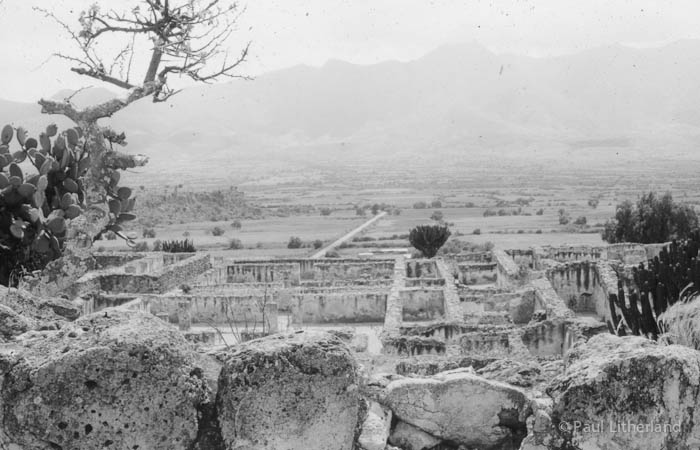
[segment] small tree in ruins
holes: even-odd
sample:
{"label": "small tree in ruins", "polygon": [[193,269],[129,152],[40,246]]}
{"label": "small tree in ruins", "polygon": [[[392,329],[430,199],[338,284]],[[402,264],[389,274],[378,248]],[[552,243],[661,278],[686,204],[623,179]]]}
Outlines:
{"label": "small tree in ruins", "polygon": [[413,247],[420,251],[426,258],[432,258],[436,255],[438,251],[445,243],[451,234],[447,226],[433,225],[421,225],[410,230],[409,237],[409,241]]}
{"label": "small tree in ruins", "polygon": [[[63,101],[39,100],[43,113],[63,115],[75,123],[80,142],[74,136],[73,131],[67,130],[73,142],[64,153],[67,134],[59,135],[54,143],[48,142],[42,157],[55,157],[56,143],[60,153],[83,163],[84,169],[74,175],[79,187],[73,199],[81,213],[72,217],[62,215],[68,220],[65,243],[77,256],[85,256],[93,241],[109,230],[123,237],[121,223],[133,217],[123,213],[134,207],[130,189],[118,187],[120,171],[144,165],[148,158],[138,155],[130,155],[117,151],[114,146],[126,144],[124,133],[118,133],[97,124],[99,119],[108,118],[139,100],[150,96],[155,103],[163,101],[178,92],[169,85],[170,76],[180,76],[199,82],[211,82],[228,77],[240,77],[235,70],[247,58],[249,43],[230,58],[225,44],[241,11],[236,3],[223,0],[141,0],[125,11],[103,10],[97,3],[80,13],[77,25],[71,26],[47,9],[35,8],[62,26],[74,44],[74,53],[56,53],[57,57],[70,62],[75,73],[111,84],[128,91],[126,97],[79,109],[68,99]],[[26,135],[22,135],[21,147],[4,166],[9,169],[16,160],[29,157],[35,163],[35,155],[55,131],[47,129],[37,140],[29,140],[33,147],[26,144]],[[140,56],[148,57],[147,65],[139,67]],[[134,81],[139,69],[143,70],[141,82]],[[120,42],[119,50],[110,54],[109,49]],[[41,190],[37,179],[34,187]]]}

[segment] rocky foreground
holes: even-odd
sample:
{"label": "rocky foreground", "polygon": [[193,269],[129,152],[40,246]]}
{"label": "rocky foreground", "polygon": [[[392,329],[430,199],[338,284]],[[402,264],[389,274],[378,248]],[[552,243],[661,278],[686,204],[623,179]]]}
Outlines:
{"label": "rocky foreground", "polygon": [[700,352],[686,347],[660,345],[639,337],[620,338],[602,333],[572,348],[556,376],[542,384],[542,374],[522,362],[496,360],[421,376],[381,375],[367,376],[346,343],[337,336],[321,332],[298,332],[275,335],[207,354],[197,351],[176,328],[144,312],[108,309],[81,318],[65,300],[40,301],[22,292],[4,293],[18,308],[0,308],[0,370],[3,374],[0,389],[0,450],[115,449],[186,449],[345,450],[428,449],[529,450],[697,449],[700,444],[700,413],[695,412],[700,392]]}

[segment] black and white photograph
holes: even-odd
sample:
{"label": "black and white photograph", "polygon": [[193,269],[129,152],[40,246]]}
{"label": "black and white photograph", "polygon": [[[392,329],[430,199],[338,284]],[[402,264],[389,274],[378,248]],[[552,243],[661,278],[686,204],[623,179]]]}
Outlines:
{"label": "black and white photograph", "polygon": [[700,1],[689,0],[0,0],[0,450],[700,450]]}

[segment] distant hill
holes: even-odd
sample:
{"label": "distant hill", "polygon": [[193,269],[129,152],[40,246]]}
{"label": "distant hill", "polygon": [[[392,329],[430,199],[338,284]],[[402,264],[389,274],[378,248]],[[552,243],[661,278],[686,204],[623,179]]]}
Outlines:
{"label": "distant hill", "polygon": [[[109,120],[115,128],[126,130],[131,150],[149,154],[153,160],[147,172],[172,171],[182,173],[199,168],[231,166],[262,161],[268,163],[305,164],[311,161],[367,159],[381,161],[401,161],[429,152],[432,157],[479,155],[487,150],[502,153],[579,154],[591,149],[611,149],[653,155],[672,151],[676,153],[694,152],[700,137],[700,41],[682,41],[659,48],[639,50],[615,45],[555,58],[536,58],[495,54],[476,44],[449,45],[408,63],[392,62],[363,66],[333,60],[319,68],[299,66],[263,75],[252,81],[240,81],[187,89],[165,104],[154,104],[144,99]],[[0,120],[32,120],[39,107],[0,101]],[[76,94],[74,102],[101,101],[113,94],[98,88]]]}

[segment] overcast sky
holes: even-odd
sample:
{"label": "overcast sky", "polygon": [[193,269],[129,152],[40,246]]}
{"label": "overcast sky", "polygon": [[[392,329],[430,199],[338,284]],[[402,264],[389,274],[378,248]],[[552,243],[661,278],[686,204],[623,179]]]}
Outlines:
{"label": "overcast sky", "polygon": [[[368,64],[385,60],[413,60],[443,44],[476,41],[496,52],[508,52],[537,56],[559,55],[616,43],[639,47],[655,46],[681,39],[700,39],[700,0],[350,0],[250,0],[240,24],[240,28],[230,44],[234,50],[247,40],[253,41],[251,58],[243,71],[252,75],[298,64],[321,65],[329,59],[339,59],[361,64]],[[0,98],[22,101],[34,101],[64,88],[76,88],[99,83],[71,74],[66,63],[49,57],[54,51],[67,48],[70,44],[61,29],[31,9],[36,4],[51,8],[64,19],[75,21],[80,10],[96,0],[0,0]],[[102,0],[102,4],[112,6],[134,4],[126,0]]]}

